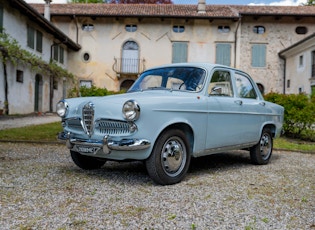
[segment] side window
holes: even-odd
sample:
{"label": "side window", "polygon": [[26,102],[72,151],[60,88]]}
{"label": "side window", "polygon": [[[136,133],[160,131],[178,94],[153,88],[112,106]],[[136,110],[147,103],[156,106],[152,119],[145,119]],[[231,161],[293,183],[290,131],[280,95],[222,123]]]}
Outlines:
{"label": "side window", "polygon": [[256,99],[257,97],[256,91],[251,82],[246,76],[237,73],[235,74],[236,78],[236,88],[238,97],[243,98],[247,98]]}
{"label": "side window", "polygon": [[232,97],[233,95],[233,93],[231,81],[231,77],[230,72],[222,70],[217,70],[219,71],[215,71],[212,76],[211,81],[208,88],[208,93],[209,95],[218,96],[223,96]]}

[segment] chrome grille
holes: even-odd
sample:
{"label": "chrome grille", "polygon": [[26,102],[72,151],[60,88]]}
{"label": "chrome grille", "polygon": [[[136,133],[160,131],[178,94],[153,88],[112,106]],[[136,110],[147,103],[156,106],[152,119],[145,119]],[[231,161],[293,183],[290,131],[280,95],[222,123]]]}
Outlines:
{"label": "chrome grille", "polygon": [[90,103],[85,104],[82,111],[82,125],[86,134],[90,136],[93,134],[93,130],[94,126],[93,124],[94,120],[94,104],[92,102],[88,102]]}
{"label": "chrome grille", "polygon": [[131,133],[130,128],[131,125],[133,125],[128,123],[128,122],[113,120],[109,120],[101,119],[96,122],[95,130],[96,128],[101,134],[112,135],[127,135]]}

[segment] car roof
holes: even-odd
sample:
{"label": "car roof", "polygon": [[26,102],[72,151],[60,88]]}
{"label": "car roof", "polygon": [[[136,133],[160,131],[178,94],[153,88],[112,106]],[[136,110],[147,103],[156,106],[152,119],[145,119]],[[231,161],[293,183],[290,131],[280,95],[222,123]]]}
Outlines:
{"label": "car roof", "polygon": [[209,70],[213,69],[214,68],[219,67],[236,70],[242,72],[242,71],[228,66],[217,64],[208,63],[204,62],[186,62],[184,63],[176,63],[168,64],[157,66],[147,69],[147,70],[151,69],[156,69],[170,67],[184,67],[182,66],[189,67],[196,67],[203,68]]}

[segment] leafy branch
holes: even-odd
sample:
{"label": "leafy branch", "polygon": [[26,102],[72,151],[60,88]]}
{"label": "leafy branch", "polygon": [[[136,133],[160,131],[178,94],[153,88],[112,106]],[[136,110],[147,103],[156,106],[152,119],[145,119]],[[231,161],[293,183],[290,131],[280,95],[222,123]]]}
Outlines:
{"label": "leafy branch", "polygon": [[26,50],[22,49],[16,40],[9,35],[5,33],[0,33],[0,57],[3,62],[11,61],[14,65],[21,64],[25,64],[30,66],[31,70],[43,75],[51,75],[55,77],[61,78],[65,77],[74,80],[74,75],[70,73],[66,70],[59,66],[58,66],[56,62],[52,60],[48,63],[46,62],[36,55]]}

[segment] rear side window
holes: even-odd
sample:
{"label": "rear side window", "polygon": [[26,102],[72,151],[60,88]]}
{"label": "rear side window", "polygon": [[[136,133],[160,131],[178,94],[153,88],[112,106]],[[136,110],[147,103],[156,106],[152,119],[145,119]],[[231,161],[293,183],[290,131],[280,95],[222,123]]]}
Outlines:
{"label": "rear side window", "polygon": [[210,84],[209,83],[208,94],[214,96],[219,96],[232,97],[233,95],[233,93],[231,81],[231,76],[229,71],[219,70],[213,73]]}
{"label": "rear side window", "polygon": [[235,74],[236,78],[236,88],[238,97],[243,98],[247,98],[256,99],[257,97],[257,95],[255,89],[252,84],[250,80],[245,76],[238,73]]}

